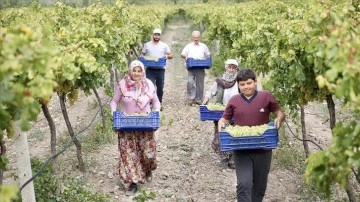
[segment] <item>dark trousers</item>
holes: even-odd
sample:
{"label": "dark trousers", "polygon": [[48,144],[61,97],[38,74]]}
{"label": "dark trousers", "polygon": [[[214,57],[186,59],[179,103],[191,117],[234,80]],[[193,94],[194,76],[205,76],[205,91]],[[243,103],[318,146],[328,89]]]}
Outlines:
{"label": "dark trousers", "polygon": [[165,73],[165,69],[157,69],[149,67],[147,67],[146,70],[146,77],[153,82],[157,89],[157,95],[159,99],[160,103],[162,103],[163,91],[164,85]]}
{"label": "dark trousers", "polygon": [[272,155],[272,151],[261,153],[237,150],[233,152],[234,156],[234,161],[236,170],[237,182],[236,192],[237,194],[237,202],[260,202],[262,201],[266,191],[268,175],[270,168]]}

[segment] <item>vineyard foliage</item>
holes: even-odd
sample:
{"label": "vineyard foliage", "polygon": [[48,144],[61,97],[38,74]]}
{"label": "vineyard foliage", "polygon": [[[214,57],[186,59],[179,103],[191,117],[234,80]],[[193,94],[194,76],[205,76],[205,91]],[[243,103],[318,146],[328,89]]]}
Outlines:
{"label": "vineyard foliage", "polygon": [[[305,1],[258,1],[229,5],[200,5],[183,8],[188,16],[196,22],[205,26],[204,36],[208,41],[219,40],[221,45],[220,54],[227,58],[244,58],[241,66],[252,68],[258,72],[265,73],[269,79],[265,86],[273,92],[281,104],[288,109],[293,117],[297,116],[299,106],[304,106],[313,101],[324,101],[326,95],[335,95],[343,104],[343,109],[351,109],[356,118],[360,111],[360,62],[360,37],[360,24],[359,6],[351,1],[319,1],[315,0]],[[360,165],[360,123],[355,120],[351,122],[339,122],[333,130],[333,144],[327,151],[312,154],[307,163],[306,177],[309,181],[313,180],[318,188],[329,195],[331,185],[336,181],[345,187],[352,168],[359,171]]]}
{"label": "vineyard foliage", "polygon": [[[40,112],[40,104],[47,104],[54,92],[67,96],[71,103],[76,102],[79,90],[89,94],[91,89],[107,86],[109,68],[116,67],[122,72],[126,72],[128,63],[126,56],[130,54],[135,59],[133,50],[139,50],[142,43],[150,39],[151,29],[163,27],[168,18],[176,13],[184,13],[196,23],[206,26],[203,39],[209,41],[221,41],[220,55],[225,58],[242,58],[242,65],[266,74],[268,80],[265,86],[273,92],[283,107],[288,109],[294,118],[297,114],[299,106],[304,106],[313,101],[324,101],[326,95],[334,95],[343,103],[343,107],[351,110],[358,116],[360,112],[360,32],[359,5],[346,0],[273,1],[269,0],[227,4],[202,4],[187,6],[164,6],[161,10],[157,5],[142,7],[129,5],[123,0],[119,0],[113,5],[104,5],[97,3],[81,8],[74,8],[58,2],[52,7],[43,7],[35,2],[29,7],[0,10],[0,118],[0,136],[13,134],[12,122],[21,118],[22,130],[30,130],[30,121],[34,121]],[[330,184],[337,182],[345,186],[353,167],[360,169],[360,123],[354,120],[349,122],[339,122],[333,130],[333,143],[330,148],[322,152],[312,154],[308,160],[306,175],[308,180],[314,180],[319,189],[330,195]]]}
{"label": "vineyard foliage", "polygon": [[26,130],[30,129],[29,121],[34,121],[40,111],[39,105],[36,99],[41,99],[45,102],[49,100],[56,84],[54,81],[55,76],[52,71],[47,70],[50,65],[56,69],[53,58],[56,52],[50,41],[43,37],[49,33],[41,28],[31,30],[27,27],[22,25],[15,28],[0,28],[0,95],[0,120],[0,136],[6,129],[7,135],[12,136],[14,132],[13,125],[13,121],[21,119],[21,126],[22,130]]}
{"label": "vineyard foliage", "polygon": [[[154,27],[162,27],[166,17],[174,10],[170,8],[163,11],[158,11],[153,8],[144,9],[128,6],[125,1],[117,1],[115,6],[104,6],[96,4],[82,8],[75,8],[59,3],[52,7],[42,7],[38,4],[34,4],[30,7],[2,10],[0,18],[1,34],[1,55],[0,59],[1,71],[1,94],[6,96],[1,96],[0,101],[1,106],[0,110],[1,118],[0,132],[11,126],[10,122],[21,116],[23,123],[23,130],[28,130],[30,126],[28,121],[35,120],[40,111],[39,98],[41,103],[47,104],[54,91],[58,93],[67,95],[71,103],[76,102],[79,89],[88,94],[92,88],[104,87],[109,76],[108,69],[114,65],[122,72],[127,72],[127,61],[125,55],[130,53],[132,47],[136,47],[149,37]],[[139,18],[140,13],[147,17]]]}
{"label": "vineyard foliage", "polygon": [[[123,0],[117,0],[114,6],[95,4],[81,8],[74,8],[58,2],[52,7],[44,7],[37,3],[33,3],[30,7],[12,8],[0,10],[0,121],[0,141],[5,135],[11,138],[14,132],[14,121],[21,119],[21,130],[26,131],[31,128],[31,122],[36,120],[41,108],[41,104],[47,105],[55,91],[60,96],[66,95],[71,105],[77,101],[79,91],[89,94],[90,90],[102,87],[109,88],[107,81],[109,77],[109,69],[114,67],[123,73],[127,71],[127,62],[126,55],[131,55],[131,49],[140,49],[140,45],[151,36],[152,28],[163,28],[165,20],[175,10],[170,7],[161,11],[152,7],[144,9],[130,6]],[[0,156],[1,162],[5,162],[4,157]],[[3,171],[6,165],[0,168]]]}

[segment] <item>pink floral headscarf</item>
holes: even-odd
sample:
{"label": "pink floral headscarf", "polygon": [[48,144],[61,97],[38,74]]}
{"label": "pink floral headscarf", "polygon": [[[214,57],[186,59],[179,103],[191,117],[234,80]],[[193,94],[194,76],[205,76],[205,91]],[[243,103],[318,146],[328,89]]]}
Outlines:
{"label": "pink floral headscarf", "polygon": [[[146,78],[145,74],[145,70],[144,66],[142,62],[138,60],[135,60],[130,63],[129,68],[128,74],[124,75],[125,85],[120,85],[121,90],[124,96],[132,97],[133,99],[140,108],[143,109],[146,104],[153,98],[155,90],[155,88],[151,81]],[[143,72],[143,76],[140,80],[136,81],[132,80],[131,75],[131,73],[135,67],[141,67],[141,68]]]}

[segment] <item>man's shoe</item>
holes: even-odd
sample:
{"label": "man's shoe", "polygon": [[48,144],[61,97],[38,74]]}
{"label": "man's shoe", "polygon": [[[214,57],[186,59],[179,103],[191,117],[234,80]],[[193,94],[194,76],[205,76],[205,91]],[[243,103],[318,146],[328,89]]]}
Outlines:
{"label": "man's shoe", "polygon": [[151,182],[153,177],[152,171],[148,171],[147,173],[146,171],[146,180],[147,182]]}
{"label": "man's shoe", "polygon": [[197,105],[202,105],[202,101],[198,100],[195,102]]}
{"label": "man's shoe", "polygon": [[126,192],[127,197],[128,196],[132,196],[133,195],[137,192],[138,188],[137,184],[136,183],[132,183],[129,187],[127,191]]}
{"label": "man's shoe", "polygon": [[189,106],[191,106],[195,103],[194,99],[188,99],[186,104]]}

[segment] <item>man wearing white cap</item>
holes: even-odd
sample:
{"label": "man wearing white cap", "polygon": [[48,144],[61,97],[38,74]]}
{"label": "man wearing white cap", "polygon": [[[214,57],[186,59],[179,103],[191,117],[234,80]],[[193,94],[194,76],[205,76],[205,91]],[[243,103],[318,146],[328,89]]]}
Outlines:
{"label": "man wearing white cap", "polygon": [[[161,36],[161,29],[157,28],[153,30],[152,40],[146,43],[145,44],[143,48],[141,53],[143,56],[147,56],[159,58],[172,59],[173,55],[168,45],[160,40]],[[157,89],[157,95],[159,99],[160,102],[162,103],[165,74],[165,69],[166,65],[162,67],[157,67],[147,66],[146,69],[146,77],[150,80],[156,85]]]}

